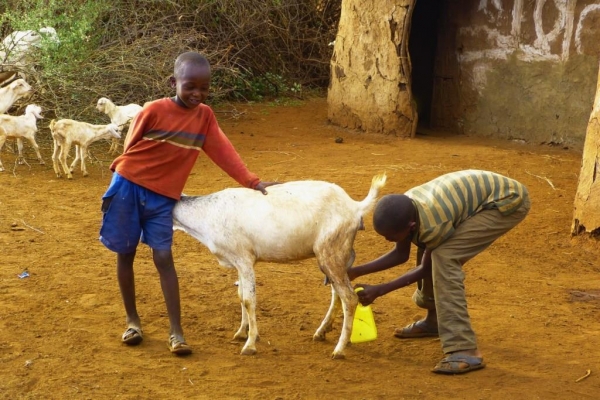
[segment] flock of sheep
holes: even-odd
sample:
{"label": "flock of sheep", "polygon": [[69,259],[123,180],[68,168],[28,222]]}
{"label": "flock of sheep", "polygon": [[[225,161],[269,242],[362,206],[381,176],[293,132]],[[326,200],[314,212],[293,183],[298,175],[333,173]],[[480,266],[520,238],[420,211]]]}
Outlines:
{"label": "flock of sheep", "polygon": [[[173,209],[174,229],[183,230],[205,245],[218,259],[220,264],[238,270],[238,294],[242,308],[241,324],[233,338],[246,341],[241,353],[247,355],[255,354],[258,335],[256,319],[256,301],[254,265],[257,261],[286,262],[314,257],[332,285],[330,308],[312,338],[316,341],[323,341],[341,307],[344,316],[342,331],[331,357],[343,358],[345,349],[350,339],[354,315],[358,301],[346,272],[354,260],[353,242],[358,230],[363,229],[363,217],[373,207],[386,180],[385,174],[373,178],[368,194],[362,201],[355,201],[340,187],[332,183],[319,181],[297,181],[271,186],[267,197],[255,190],[232,188],[203,196],[183,196]],[[57,177],[61,176],[61,168],[70,180],[77,162],[81,160],[82,173],[86,176],[85,160],[88,146],[99,139],[112,138],[111,152],[115,151],[124,126],[142,109],[139,105],[116,106],[109,98],[100,98],[97,103],[96,108],[110,117],[112,123],[105,125],[95,125],[69,119],[53,120],[49,125],[54,142],[53,165]],[[23,163],[22,143],[25,138],[32,144],[41,164],[43,163],[35,138],[38,119],[42,118],[40,106],[29,104],[22,116],[0,115],[0,152],[6,138],[16,138],[19,152],[17,162]],[[32,88],[24,79],[18,79],[0,89],[0,114],[5,113],[19,99],[31,92]],[[9,44],[14,44],[17,38],[37,37],[29,31],[9,34]],[[75,159],[69,167],[65,161],[71,145],[77,146]],[[23,52],[26,46],[21,46],[19,51]],[[25,56],[21,52],[19,61]],[[0,162],[0,171],[4,170]]]}
{"label": "flock of sheep", "polygon": [[[88,175],[85,163],[88,146],[99,139],[113,139],[109,152],[113,153],[117,152],[119,142],[124,126],[128,124],[143,107],[134,103],[124,106],[117,106],[110,99],[103,97],[98,100],[96,107],[99,111],[105,113],[110,118],[111,123],[104,125],[96,125],[85,122],[68,119],[52,120],[49,125],[53,141],[53,167],[57,177],[61,177],[63,172],[70,180],[78,161],[81,161],[81,170],[84,177]],[[27,106],[23,115],[15,116],[6,114],[16,101],[30,94],[33,88],[21,77],[0,89],[0,153],[7,138],[16,139],[18,150],[17,162],[22,165],[25,161],[22,152],[24,139],[29,141],[33,147],[39,160],[40,164],[44,164],[35,138],[37,131],[37,120],[42,118],[42,110],[40,106],[33,104]],[[0,47],[0,61],[5,64],[21,67],[29,65],[34,53],[35,48],[40,46],[43,40],[59,41],[55,30],[49,26],[36,31],[16,31],[7,36]],[[75,145],[75,158],[69,167],[67,164],[67,157],[72,145]],[[9,74],[16,78],[16,73],[7,72],[2,78],[6,79]],[[0,159],[0,172],[5,170]]]}

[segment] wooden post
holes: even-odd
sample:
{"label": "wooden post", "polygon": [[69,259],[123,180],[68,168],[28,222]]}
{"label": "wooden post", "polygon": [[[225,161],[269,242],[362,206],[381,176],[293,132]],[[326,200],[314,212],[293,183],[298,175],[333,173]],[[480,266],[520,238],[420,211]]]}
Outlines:
{"label": "wooden post", "polygon": [[574,202],[574,210],[572,228],[572,235],[577,235],[584,232],[594,234],[600,233],[600,67],[599,69],[597,87],[593,108],[589,119],[584,146],[581,168],[577,190]]}

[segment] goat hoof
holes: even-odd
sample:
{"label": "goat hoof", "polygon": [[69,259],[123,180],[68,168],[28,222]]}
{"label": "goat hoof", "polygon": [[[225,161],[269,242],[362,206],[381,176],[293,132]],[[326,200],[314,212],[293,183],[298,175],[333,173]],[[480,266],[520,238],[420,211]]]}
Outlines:
{"label": "goat hoof", "polygon": [[337,353],[333,352],[331,356],[332,359],[341,360],[339,359],[344,359],[346,358],[344,354],[342,353]]}
{"label": "goat hoof", "polygon": [[40,165],[45,165],[46,163],[42,160],[40,160]]}
{"label": "goat hoof", "polygon": [[324,333],[323,334],[315,333],[313,336],[313,341],[316,341],[321,342],[326,340],[326,337]]}
{"label": "goat hoof", "polygon": [[247,332],[238,332],[233,336],[233,340],[242,341],[246,341],[248,337],[246,333]]}
{"label": "goat hoof", "polygon": [[241,352],[242,355],[255,355],[257,351],[256,350],[255,348],[243,348]]}

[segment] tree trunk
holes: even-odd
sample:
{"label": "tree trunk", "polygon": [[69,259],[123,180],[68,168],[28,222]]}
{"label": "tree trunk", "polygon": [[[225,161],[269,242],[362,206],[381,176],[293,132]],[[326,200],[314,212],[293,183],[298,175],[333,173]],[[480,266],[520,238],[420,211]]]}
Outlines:
{"label": "tree trunk", "polygon": [[380,133],[408,137],[414,137],[418,120],[416,107],[412,99],[411,84],[411,65],[408,50],[408,39],[410,31],[410,22],[415,0],[389,0],[383,1],[343,0],[340,20],[331,61],[331,77],[328,92],[328,116],[331,122],[338,125],[368,132]]}
{"label": "tree trunk", "polygon": [[600,179],[598,179],[600,172],[600,93],[600,69],[599,69],[597,86],[594,104],[587,127],[582,160],[582,165],[579,177],[579,181],[574,203],[574,211],[572,229],[572,234],[575,235],[585,232],[595,234],[599,233],[600,223]]}

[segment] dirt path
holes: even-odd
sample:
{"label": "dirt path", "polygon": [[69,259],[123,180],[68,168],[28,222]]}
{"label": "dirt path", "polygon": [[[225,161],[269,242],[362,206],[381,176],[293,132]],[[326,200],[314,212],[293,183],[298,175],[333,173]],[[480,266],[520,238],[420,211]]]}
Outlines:
{"label": "dirt path", "polygon": [[[411,302],[412,286],[393,293],[373,304],[379,333],[377,341],[349,346],[346,361],[328,358],[338,339],[341,318],[326,342],[312,342],[312,336],[329,304],[329,288],[322,285],[322,275],[313,260],[286,264],[258,264],[257,271],[260,340],[257,356],[239,356],[242,344],[231,340],[241,318],[233,271],[220,267],[206,248],[179,231],[175,236],[175,259],[181,283],[184,328],[195,351],[189,358],[172,357],[166,347],[168,323],[158,278],[147,247],[139,247],[136,271],[139,309],[144,323],[145,341],[140,347],[126,348],[119,342],[125,320],[115,275],[115,257],[97,241],[100,220],[99,199],[110,180],[108,143],[92,148],[96,160],[87,179],[77,172],[73,181],[56,179],[52,170],[47,130],[40,134],[46,166],[35,165],[33,152],[29,151],[31,167],[18,166],[13,174],[14,155],[4,150],[1,157],[8,170],[0,175],[0,397],[10,399],[198,398],[307,399],[323,398],[342,399],[595,399],[600,397],[600,251],[595,240],[570,238],[571,217],[580,164],[580,152],[532,145],[428,134],[407,141],[353,133],[326,125],[326,101],[317,99],[289,106],[256,105],[218,114],[222,126],[250,168],[266,180],[320,179],[335,182],[357,199],[365,197],[372,176],[386,170],[389,178],[383,193],[401,192],[444,173],[467,168],[489,169],[518,179],[529,187],[533,208],[526,220],[465,266],[469,309],[488,368],[460,377],[439,376],[428,372],[442,356],[439,340],[424,339],[400,341],[392,336],[393,329],[418,319],[423,313]],[[184,191],[190,194],[203,194],[238,185],[202,155]],[[391,246],[374,233],[369,216],[355,243],[358,264],[388,252]],[[414,253],[409,264],[358,281],[376,283],[391,279],[414,265]],[[31,277],[17,278],[26,269]],[[575,382],[591,369],[591,376]]]}

